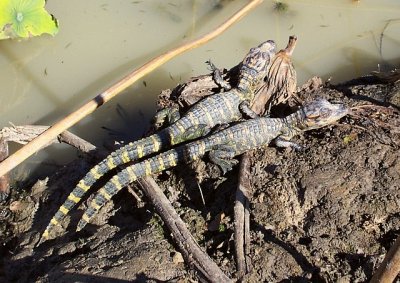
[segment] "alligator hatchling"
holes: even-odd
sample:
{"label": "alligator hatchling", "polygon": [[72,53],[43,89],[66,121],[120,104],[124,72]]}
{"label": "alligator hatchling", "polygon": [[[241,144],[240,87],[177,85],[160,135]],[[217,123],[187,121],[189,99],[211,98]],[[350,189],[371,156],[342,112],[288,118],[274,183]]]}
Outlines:
{"label": "alligator hatchling", "polygon": [[[77,190],[86,192],[98,180],[105,174],[118,166],[135,160],[167,148],[172,145],[197,138],[206,134],[215,126],[221,124],[226,124],[241,119],[245,115],[254,116],[249,107],[254,97],[256,91],[264,80],[270,62],[275,53],[275,43],[272,39],[262,43],[257,47],[251,48],[240,65],[238,85],[228,91],[215,94],[207,97],[196,104],[180,119],[178,109],[165,109],[161,111],[158,116],[160,121],[168,117],[169,121],[172,125],[162,130],[155,134],[135,142],[132,142],[112,153],[89,171],[83,179],[78,183],[72,195],[71,193],[63,206],[73,208],[80,200],[83,194],[75,195]],[[224,87],[229,87],[212,64],[210,62],[211,67],[216,71],[214,78],[218,84]],[[67,214],[68,210],[63,209],[61,213]],[[50,227],[55,224],[51,222]]]}
{"label": "alligator hatchling", "polygon": [[[231,169],[238,161],[232,158],[249,150],[268,145],[272,142],[279,147],[292,147],[298,150],[302,147],[290,141],[292,137],[304,131],[315,129],[331,124],[347,114],[349,110],[341,104],[332,104],[324,99],[320,98],[306,104],[296,112],[284,118],[274,118],[262,117],[242,122],[213,134],[200,140],[185,144],[145,160],[141,162],[127,167],[113,177],[100,189],[80,220],[77,230],[81,230],[90,220],[101,207],[126,185],[140,178],[154,174],[175,166],[179,163],[187,163],[202,158],[207,152],[210,160],[219,166],[225,172]],[[86,191],[77,186],[68,198],[70,201],[65,202],[52,219],[42,236],[43,239],[47,239],[51,230],[75,204]]]}

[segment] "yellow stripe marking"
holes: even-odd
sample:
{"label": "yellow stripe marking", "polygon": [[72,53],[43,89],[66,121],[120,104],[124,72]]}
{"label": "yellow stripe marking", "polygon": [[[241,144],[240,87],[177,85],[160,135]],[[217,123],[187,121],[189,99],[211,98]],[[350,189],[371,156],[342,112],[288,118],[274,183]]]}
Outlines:
{"label": "yellow stripe marking", "polygon": [[144,160],[145,170],[145,175],[147,176],[151,175],[152,171],[151,169],[151,165],[149,161],[147,159],[145,162]]}
{"label": "yellow stripe marking", "polygon": [[205,143],[204,142],[200,142],[199,147],[199,154],[204,154],[205,152]]}
{"label": "yellow stripe marking", "polygon": [[47,239],[49,236],[49,231],[47,230],[46,229],[42,235],[42,239],[43,238]]}
{"label": "yellow stripe marking", "polygon": [[95,209],[97,212],[101,207],[101,206],[97,204],[95,200],[91,203],[91,207]]}
{"label": "yellow stripe marking", "polygon": [[206,116],[208,120],[208,125],[214,125],[214,121],[211,115],[207,109],[207,107],[206,109],[203,105],[199,104],[198,106],[199,106]]}
{"label": "yellow stripe marking", "polygon": [[99,166],[95,166],[90,172],[96,180],[100,178],[100,177],[103,175],[98,172]]}
{"label": "yellow stripe marking", "polygon": [[238,112],[233,110],[235,109],[233,109],[230,101],[228,100],[227,99],[225,96],[221,96],[223,99],[227,108],[228,108],[231,115],[232,116],[233,116],[235,112]]}
{"label": "yellow stripe marking", "polygon": [[127,172],[129,176],[130,181],[132,181],[132,182],[136,180],[137,178],[136,173],[134,171],[132,166],[128,166],[126,169]]}
{"label": "yellow stripe marking", "polygon": [[90,219],[90,218],[85,212],[82,217],[82,220],[88,223],[89,223]]}
{"label": "yellow stripe marking", "polygon": [[69,210],[70,209],[68,209],[63,205],[59,208],[59,212],[60,210],[64,215],[68,214]]}
{"label": "yellow stripe marking", "polygon": [[191,124],[191,125],[195,125],[198,124],[198,119],[194,116],[192,112],[190,112],[187,116],[187,117],[189,120]]}
{"label": "yellow stripe marking", "polygon": [[224,107],[217,107],[218,110],[221,117],[220,116],[220,120],[226,121],[227,120],[226,118],[226,114],[223,108]]}
{"label": "yellow stripe marking", "polygon": [[52,218],[50,222],[51,224],[55,225],[59,225],[59,222],[54,218]]}
{"label": "yellow stripe marking", "polygon": [[111,183],[115,185],[114,186],[117,188],[118,192],[123,186],[120,181],[119,181],[117,177],[115,177],[111,179]]}
{"label": "yellow stripe marking", "polygon": [[180,123],[176,123],[175,126],[179,128],[178,129],[180,133],[184,133],[186,130],[186,128]]}
{"label": "yellow stripe marking", "polygon": [[116,166],[114,162],[114,160],[112,156],[111,158],[107,159],[107,163],[106,163],[108,168],[111,169],[115,168]]}
{"label": "yellow stripe marking", "polygon": [[161,144],[156,138],[153,134],[152,136],[149,137],[152,139],[153,146],[153,150],[154,152],[158,152],[160,150],[160,146]]}
{"label": "yellow stripe marking", "polygon": [[171,153],[171,154],[168,155],[169,164],[172,166],[176,166],[176,161],[174,156],[175,155]]}
{"label": "yellow stripe marking", "polygon": [[79,187],[81,189],[86,192],[90,189],[90,186],[87,186],[84,182],[84,180],[82,180],[78,183],[77,187]]}
{"label": "yellow stripe marking", "polygon": [[100,189],[99,194],[101,195],[108,200],[112,199],[111,198],[111,197],[108,193],[104,188],[104,187]]}
{"label": "yellow stripe marking", "polygon": [[138,146],[137,144],[137,150],[138,158],[139,158],[143,157],[144,153],[143,152],[144,147],[143,149],[143,144],[139,144]]}
{"label": "yellow stripe marking", "polygon": [[68,199],[74,202],[75,203],[77,203],[81,200],[79,199],[81,198],[77,197],[71,193],[68,197]]}
{"label": "yellow stripe marking", "polygon": [[160,157],[158,158],[159,166],[159,170],[161,171],[165,170],[165,166],[164,161],[162,157]]}
{"label": "yellow stripe marking", "polygon": [[126,163],[130,161],[129,154],[128,156],[128,151],[126,150],[125,149],[122,153],[121,158],[124,163]]}

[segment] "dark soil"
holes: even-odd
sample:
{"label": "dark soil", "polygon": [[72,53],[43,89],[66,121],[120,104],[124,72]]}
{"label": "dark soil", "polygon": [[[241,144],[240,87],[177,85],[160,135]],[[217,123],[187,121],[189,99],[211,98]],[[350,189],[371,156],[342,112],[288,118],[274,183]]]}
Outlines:
{"label": "dark soil", "polygon": [[[400,231],[400,81],[393,83],[381,83],[372,78],[363,78],[338,86],[326,86],[318,89],[306,88],[299,94],[300,98],[323,96],[333,101],[341,101],[351,107],[357,106],[352,114],[335,125],[307,133],[296,139],[307,148],[301,152],[270,147],[256,150],[252,159],[251,244],[250,256],[252,271],[243,278],[245,282],[362,282],[369,280]],[[133,185],[134,196],[125,190],[101,210],[94,223],[79,233],[73,232],[87,202],[83,202],[78,210],[74,210],[59,229],[56,239],[48,241],[38,247],[34,247],[49,220],[77,182],[94,163],[82,158],[60,169],[47,179],[36,183],[33,188],[14,190],[8,201],[1,206],[1,258],[0,281],[5,282],[122,282],[136,280],[140,282],[198,282],[197,273],[185,265],[170,236],[152,207],[138,189]],[[190,166],[181,166],[159,175],[156,179],[199,243],[228,276],[235,278],[235,265],[233,235],[233,210],[238,172],[238,167],[223,177],[219,169],[205,160]],[[204,196],[204,205],[199,188]]]}

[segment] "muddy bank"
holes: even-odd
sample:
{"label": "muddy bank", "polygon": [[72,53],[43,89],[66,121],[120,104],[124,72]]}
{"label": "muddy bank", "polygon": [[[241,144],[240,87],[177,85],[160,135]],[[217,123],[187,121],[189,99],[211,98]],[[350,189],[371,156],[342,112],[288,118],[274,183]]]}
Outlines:
{"label": "muddy bank", "polygon": [[[336,125],[307,133],[295,139],[307,148],[300,152],[271,147],[257,150],[251,160],[252,187],[251,210],[251,248],[249,256],[253,270],[243,278],[247,282],[305,282],[309,281],[336,282],[366,282],[400,232],[400,82],[381,82],[375,77],[367,77],[336,86],[309,85],[298,94],[302,100],[321,95],[332,101],[341,101],[350,107],[355,107],[352,115],[343,119]],[[125,190],[102,209],[93,224],[80,233],[73,232],[83,210],[91,199],[85,200],[78,210],[74,210],[58,230],[58,237],[34,249],[34,245],[53,214],[79,180],[95,162],[92,158],[80,158],[58,170],[55,174],[31,186],[15,188],[11,196],[1,207],[2,268],[0,274],[2,281],[38,282],[97,282],[101,280],[108,282],[138,281],[145,282],[198,280],[194,271],[187,268],[163,224],[139,189],[132,185],[134,195]],[[228,276],[234,277],[236,269],[233,248],[233,208],[238,172],[237,168],[223,176],[218,168],[204,160],[190,166],[181,166],[161,174],[156,179],[199,243]],[[166,104],[168,96],[163,95],[160,102]],[[288,106],[279,111],[292,111]]]}

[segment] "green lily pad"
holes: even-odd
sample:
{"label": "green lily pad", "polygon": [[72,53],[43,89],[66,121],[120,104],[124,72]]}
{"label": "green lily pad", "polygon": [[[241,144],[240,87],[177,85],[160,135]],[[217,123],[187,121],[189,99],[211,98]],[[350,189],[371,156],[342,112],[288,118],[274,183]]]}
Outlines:
{"label": "green lily pad", "polygon": [[40,35],[44,33],[50,34],[54,36],[58,31],[58,25],[57,20],[44,9],[45,0],[0,0],[0,39],[15,38],[27,38]]}

